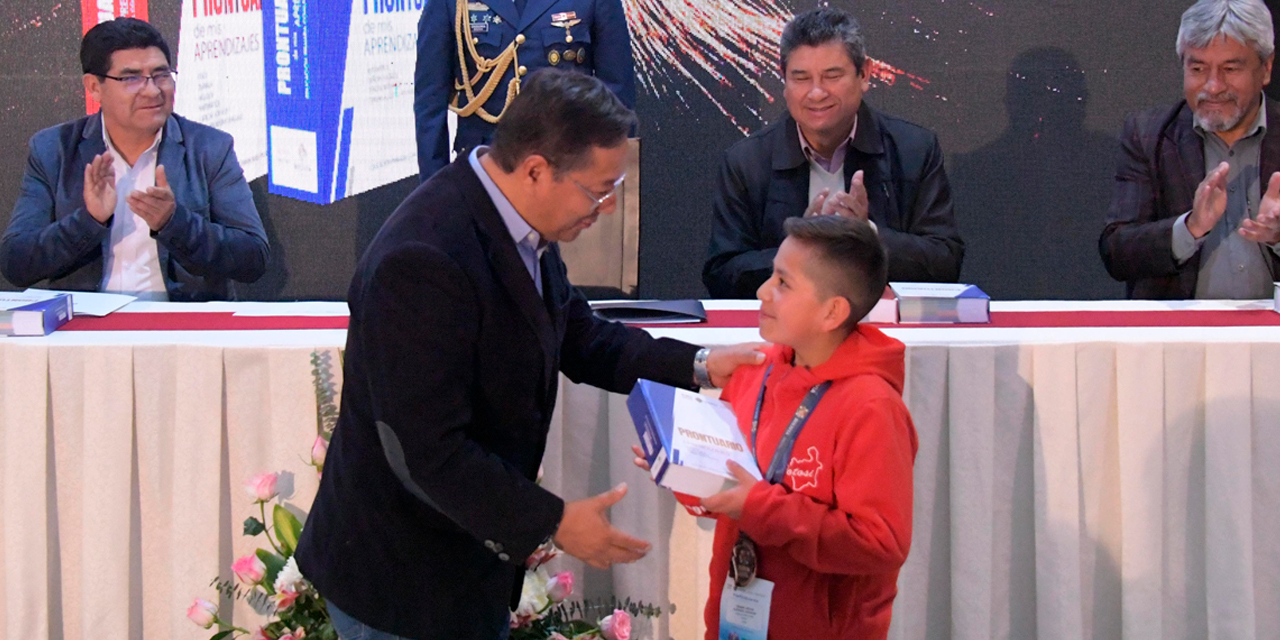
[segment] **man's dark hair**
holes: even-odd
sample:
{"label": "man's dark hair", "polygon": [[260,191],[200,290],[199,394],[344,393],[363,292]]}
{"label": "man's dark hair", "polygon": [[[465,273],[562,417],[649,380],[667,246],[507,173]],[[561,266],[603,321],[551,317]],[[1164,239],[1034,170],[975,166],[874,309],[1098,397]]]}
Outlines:
{"label": "man's dark hair", "polygon": [[835,215],[826,215],[803,218],[789,218],[783,225],[787,236],[815,250],[820,264],[813,268],[806,264],[805,273],[817,283],[821,293],[828,296],[842,296],[849,302],[851,310],[843,328],[851,330],[876,305],[888,283],[888,263],[886,251],[877,233],[868,222]]}
{"label": "man's dark hair", "polygon": [[794,17],[784,28],[780,42],[780,56],[782,72],[785,76],[790,55],[795,48],[803,46],[817,47],[833,42],[839,42],[843,44],[859,75],[863,75],[866,62],[865,42],[858,22],[849,12],[840,9],[828,7],[820,7]]}
{"label": "man's dark hair", "polygon": [[522,83],[519,94],[510,105],[497,126],[493,137],[490,155],[505,172],[513,172],[524,159],[535,154],[544,157],[556,173],[575,170],[587,162],[593,147],[612,148],[624,143],[637,121],[635,116],[601,80],[583,73],[550,68],[543,68],[529,75]]}
{"label": "man's dark hair", "polygon": [[160,32],[148,22],[134,18],[122,17],[99,24],[88,31],[82,39],[80,57],[83,73],[102,77],[110,72],[112,54],[119,50],[158,48],[164,55],[170,67],[173,66],[171,51]]}

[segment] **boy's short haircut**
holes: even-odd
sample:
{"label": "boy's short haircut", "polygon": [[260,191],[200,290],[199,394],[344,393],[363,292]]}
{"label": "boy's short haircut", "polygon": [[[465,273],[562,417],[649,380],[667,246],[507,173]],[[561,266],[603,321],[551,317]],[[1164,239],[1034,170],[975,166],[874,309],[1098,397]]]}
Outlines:
{"label": "boy's short haircut", "polygon": [[851,306],[850,315],[843,326],[850,331],[878,302],[888,282],[888,264],[886,251],[877,233],[868,222],[835,215],[825,215],[802,218],[790,218],[783,224],[786,235],[814,249],[821,264],[805,271],[826,296],[843,296]]}

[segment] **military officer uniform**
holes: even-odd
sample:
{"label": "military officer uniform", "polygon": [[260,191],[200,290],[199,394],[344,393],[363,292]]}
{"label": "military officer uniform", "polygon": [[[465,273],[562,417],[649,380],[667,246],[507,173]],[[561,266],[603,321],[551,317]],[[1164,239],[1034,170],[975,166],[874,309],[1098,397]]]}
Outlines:
{"label": "military officer uniform", "polygon": [[453,148],[461,154],[490,140],[498,118],[518,92],[521,78],[537,69],[549,66],[574,69],[597,76],[629,107],[635,108],[635,83],[629,33],[621,0],[427,0],[419,24],[414,107],[420,177],[423,182],[450,162],[447,115],[451,109],[458,114],[457,133]]}

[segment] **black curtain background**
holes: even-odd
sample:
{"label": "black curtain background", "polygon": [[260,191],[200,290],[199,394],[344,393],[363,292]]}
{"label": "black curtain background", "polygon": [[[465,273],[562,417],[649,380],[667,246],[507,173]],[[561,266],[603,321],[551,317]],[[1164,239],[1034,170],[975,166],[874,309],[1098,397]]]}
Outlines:
{"label": "black curtain background", "polygon": [[[1122,297],[1122,286],[1105,276],[1095,245],[1109,199],[1119,131],[1128,112],[1181,99],[1181,73],[1173,47],[1180,15],[1189,3],[1143,0],[1120,3],[1101,0],[989,0],[972,4],[931,0],[831,0],[856,14],[863,25],[870,55],[903,72],[892,84],[877,81],[866,97],[877,108],[937,131],[945,153],[959,223],[968,246],[962,277],[999,299],[1078,299]],[[659,95],[641,88],[639,96],[643,158],[640,294],[651,298],[698,297],[706,294],[699,279],[709,233],[711,192],[724,148],[782,112],[781,85],[773,73],[755,75],[760,91],[735,76],[726,84],[699,70],[692,81],[676,72],[662,75]],[[77,53],[80,36],[79,3],[53,0],[4,0],[0,14],[0,224],[7,224],[26,161],[26,142],[37,130],[83,115],[84,107]],[[265,178],[250,183],[274,249],[270,269],[261,281],[239,290],[248,299],[342,299],[358,257],[389,214],[418,183],[413,177],[324,207],[267,194]],[[180,0],[150,0],[150,18],[177,49]],[[781,8],[800,12],[818,4],[813,0],[773,0]],[[696,71],[681,50],[672,57]],[[1269,95],[1280,96],[1280,84],[1271,85]],[[626,0],[661,5],[664,0]]]}

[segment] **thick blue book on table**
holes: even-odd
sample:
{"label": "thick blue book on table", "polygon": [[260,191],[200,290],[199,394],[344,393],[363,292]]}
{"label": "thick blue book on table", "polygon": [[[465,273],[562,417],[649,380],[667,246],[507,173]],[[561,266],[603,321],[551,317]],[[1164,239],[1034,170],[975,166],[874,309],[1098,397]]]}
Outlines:
{"label": "thick blue book on table", "polygon": [[49,299],[31,303],[0,312],[0,336],[43,336],[53,332],[73,317],[72,295],[68,294],[59,294]]}

